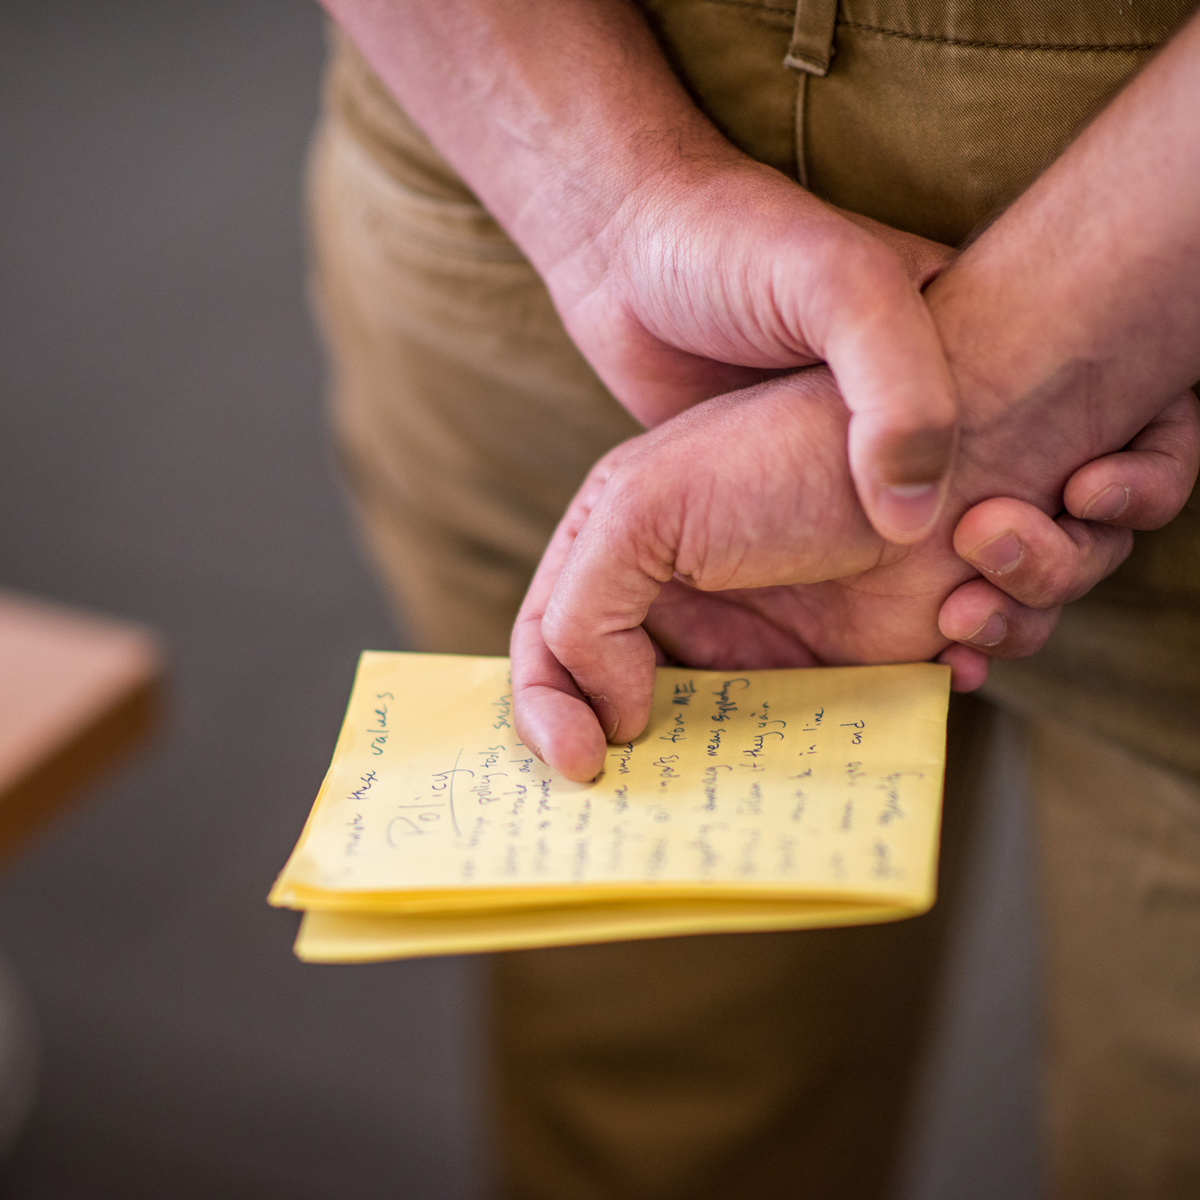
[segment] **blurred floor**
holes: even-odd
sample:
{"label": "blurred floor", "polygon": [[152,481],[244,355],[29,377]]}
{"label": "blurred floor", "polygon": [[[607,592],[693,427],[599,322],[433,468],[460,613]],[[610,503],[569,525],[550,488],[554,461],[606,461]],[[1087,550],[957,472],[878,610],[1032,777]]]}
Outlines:
{"label": "blurred floor", "polygon": [[[303,303],[297,190],[322,53],[317,9],[296,0],[75,0],[7,0],[0,8],[0,583],[150,622],[164,633],[174,665],[174,724],[159,751],[100,794],[0,883],[0,944],[22,968],[43,1022],[45,1058],[41,1098],[24,1142],[0,1172],[0,1195],[16,1200],[473,1198],[484,1193],[479,1111],[478,964],[458,959],[354,968],[302,967],[289,955],[295,917],[267,909],[262,898],[296,835],[328,760],[359,648],[397,646],[396,636],[349,539],[328,464],[319,406],[320,366]],[[1028,1200],[1036,1191],[1032,1128],[1031,962],[1019,796],[1010,782],[997,790],[975,896],[947,987],[945,1026],[932,1061],[902,1191],[907,1200]],[[1013,779],[1011,747],[1003,750],[997,777]]]}

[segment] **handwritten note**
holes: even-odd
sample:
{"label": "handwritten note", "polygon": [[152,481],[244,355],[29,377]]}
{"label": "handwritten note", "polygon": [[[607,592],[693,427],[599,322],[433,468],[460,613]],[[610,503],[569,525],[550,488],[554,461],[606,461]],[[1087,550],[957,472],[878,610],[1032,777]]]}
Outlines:
{"label": "handwritten note", "polygon": [[313,961],[353,961],[739,929],[795,928],[896,919],[926,910],[934,899],[949,670],[932,664],[722,673],[660,668],[650,726],[634,743],[610,746],[604,771],[592,784],[576,784],[552,772],[516,737],[507,659],[368,652],[363,655],[333,762],[296,848],[270,895],[271,903],[306,910],[296,953]]}

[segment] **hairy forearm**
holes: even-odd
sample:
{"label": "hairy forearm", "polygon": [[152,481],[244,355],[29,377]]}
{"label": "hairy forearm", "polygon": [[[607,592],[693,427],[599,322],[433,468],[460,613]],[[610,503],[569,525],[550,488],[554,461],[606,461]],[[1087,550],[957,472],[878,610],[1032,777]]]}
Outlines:
{"label": "hairy forearm", "polygon": [[1200,89],[1200,20],[1195,19],[1114,101],[1059,159],[929,290],[928,298],[963,397],[962,504],[1003,492],[1057,508],[1065,476],[1083,461],[1119,447],[1200,375]]}
{"label": "hairy forearm", "polygon": [[668,66],[641,15],[628,0],[323,0],[324,6],[344,28],[397,99],[545,276],[560,259],[597,240],[646,179],[684,162],[737,158],[737,153],[694,106]]}

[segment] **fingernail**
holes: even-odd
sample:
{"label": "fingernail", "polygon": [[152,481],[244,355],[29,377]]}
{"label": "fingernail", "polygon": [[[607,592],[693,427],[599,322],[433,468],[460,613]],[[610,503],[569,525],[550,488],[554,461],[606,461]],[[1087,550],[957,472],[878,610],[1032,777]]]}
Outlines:
{"label": "fingernail", "polygon": [[931,524],[936,516],[940,505],[940,489],[937,483],[885,486],[880,489],[877,499],[880,518],[888,526],[900,533],[909,534],[921,532]]}
{"label": "fingernail", "polygon": [[1106,521],[1114,519],[1122,514],[1128,505],[1130,497],[1130,489],[1124,485],[1111,484],[1090,500],[1082,512],[1082,519],[1098,521]]}
{"label": "fingernail", "polygon": [[1023,556],[1023,545],[1013,533],[1005,533],[983,544],[964,556],[969,562],[992,575],[1004,574],[1014,569],[1020,562]]}
{"label": "fingernail", "polygon": [[1004,617],[999,613],[993,613],[987,619],[975,632],[962,640],[981,646],[992,646],[997,644],[1004,638],[1007,628],[1007,623]]}
{"label": "fingernail", "polygon": [[615,705],[605,696],[588,694],[587,698],[600,723],[605,734],[606,740],[611,740],[619,724],[620,717]]}

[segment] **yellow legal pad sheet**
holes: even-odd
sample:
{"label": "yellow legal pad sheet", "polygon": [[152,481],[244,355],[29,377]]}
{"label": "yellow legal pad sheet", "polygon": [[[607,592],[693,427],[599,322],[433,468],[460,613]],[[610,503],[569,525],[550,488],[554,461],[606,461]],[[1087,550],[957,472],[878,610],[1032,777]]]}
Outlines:
{"label": "yellow legal pad sheet", "polygon": [[887,921],[920,914],[934,901],[950,671],[934,664],[732,672],[660,668],[649,728],[632,743],[610,746],[604,772],[588,785],[571,782],[541,763],[515,734],[508,659],[367,651],[362,656],[333,760],[296,848],[270,894],[271,904],[305,910],[295,952],[309,962],[352,962],[714,932],[790,929]]}

